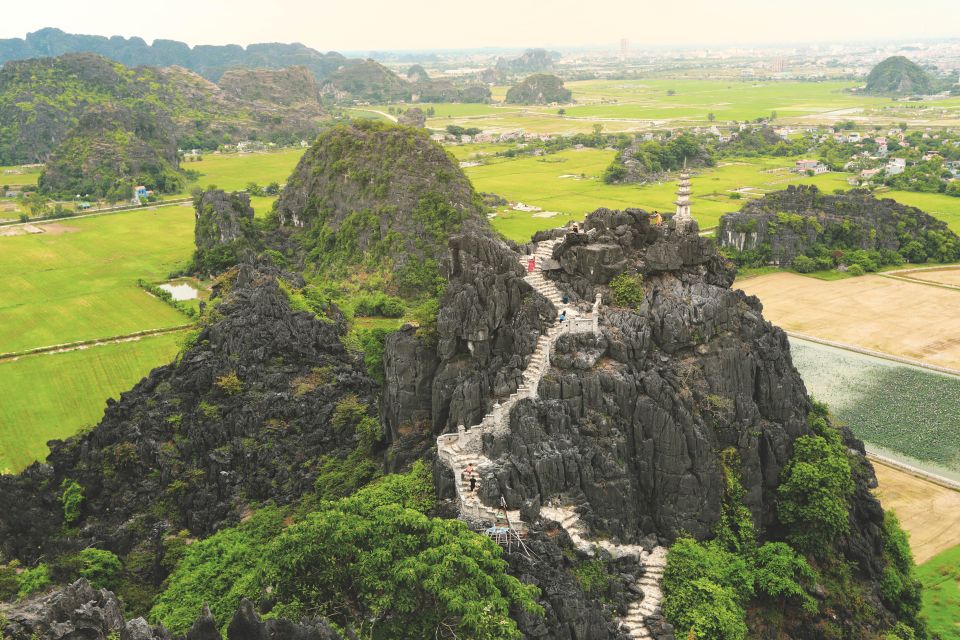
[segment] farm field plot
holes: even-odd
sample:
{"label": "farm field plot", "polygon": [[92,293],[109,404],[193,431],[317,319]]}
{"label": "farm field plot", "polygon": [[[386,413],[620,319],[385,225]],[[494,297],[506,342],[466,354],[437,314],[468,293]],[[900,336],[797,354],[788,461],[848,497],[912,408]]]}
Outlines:
{"label": "farm field plot", "polygon": [[833,281],[824,281],[791,273],[782,272],[759,276],[738,282],[736,286],[749,294],[758,296],[763,304],[765,318],[787,330],[920,361],[929,364],[960,369],[960,292],[942,288],[872,275]]}
{"label": "farm field plot", "polygon": [[41,167],[35,166],[0,166],[0,186],[29,186],[36,185],[41,171]]}
{"label": "farm field plot", "polygon": [[858,437],[899,457],[905,456],[934,472],[960,479],[960,378],[791,337],[791,351],[795,365],[803,378],[809,393],[819,400],[826,402],[835,416],[850,427]]}
{"label": "farm field plot", "polygon": [[45,225],[46,233],[0,236],[0,347],[0,353],[83,340],[123,335],[147,329],[177,326],[189,320],[180,313],[137,287],[137,278],[159,282],[189,261],[193,248],[194,213],[191,207],[177,206],[128,212]]}
{"label": "farm field plot", "polygon": [[917,565],[921,565],[944,551],[960,546],[960,492],[944,487],[890,466],[877,462],[873,462],[879,486],[874,493],[882,500],[884,508],[894,511],[910,538],[910,545]]}
{"label": "farm field plot", "polygon": [[[569,150],[541,157],[495,158],[480,166],[464,169],[477,190],[501,195],[512,203],[520,202],[563,214],[551,218],[535,217],[530,213],[502,208],[492,222],[496,228],[513,240],[524,241],[535,231],[560,225],[571,219],[579,220],[598,207],[620,208],[633,207],[670,212],[674,210],[676,183],[672,181],[643,185],[606,185],[601,176],[616,152],[588,148],[579,150]],[[717,226],[721,215],[739,209],[744,201],[735,197],[735,190],[747,188],[746,197],[785,188],[789,184],[813,184],[828,192],[846,186],[846,174],[832,173],[812,177],[791,173],[788,169],[793,163],[792,159],[775,158],[725,159],[717,167],[699,170],[693,176],[693,214],[702,228]],[[463,155],[471,145],[451,147]]]}
{"label": "farm field plot", "polygon": [[62,353],[36,355],[0,362],[0,388],[5,393],[0,408],[0,472],[15,472],[47,455],[46,441],[69,437],[85,427],[96,423],[102,415],[106,399],[129,389],[153,368],[168,363],[177,353],[181,332],[141,338],[135,341],[108,344]]}
{"label": "farm field plot", "polygon": [[621,118],[706,120],[708,113],[714,113],[718,120],[746,120],[768,116],[775,110],[781,118],[797,117],[843,109],[875,107],[892,103],[890,99],[850,94],[843,91],[856,85],[852,83],[834,81],[812,82],[733,80],[726,81],[679,79],[643,79],[630,81],[620,80],[570,82],[567,86],[573,91],[574,100],[585,104],[568,108],[567,115]]}
{"label": "farm field plot", "polygon": [[923,584],[923,613],[928,617],[929,631],[938,634],[941,640],[960,640],[960,617],[957,613],[960,609],[960,546],[956,546],[926,561],[917,568],[917,576]]}
{"label": "farm field plot", "polygon": [[903,204],[914,206],[947,223],[950,229],[956,233],[960,234],[960,198],[941,194],[900,191],[889,191],[876,194],[881,198],[891,198]]}
{"label": "farm field plot", "polygon": [[924,270],[917,270],[899,274],[904,277],[908,277],[912,279],[939,284],[945,284],[955,286],[960,286],[960,267]]}
{"label": "farm field plot", "polygon": [[205,154],[202,161],[185,163],[184,168],[201,173],[200,177],[187,186],[184,193],[188,193],[195,187],[206,189],[210,184],[227,191],[243,190],[252,181],[263,187],[272,182],[277,182],[282,185],[286,182],[305,150],[298,148],[270,152],[233,154]]}

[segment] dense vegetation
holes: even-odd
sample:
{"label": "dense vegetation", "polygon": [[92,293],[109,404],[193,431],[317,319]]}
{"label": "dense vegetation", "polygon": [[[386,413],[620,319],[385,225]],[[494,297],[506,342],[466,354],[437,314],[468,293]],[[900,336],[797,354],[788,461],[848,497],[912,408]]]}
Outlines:
{"label": "dense vegetation", "polygon": [[509,613],[514,605],[534,614],[540,610],[534,599],[538,592],[506,574],[499,547],[488,538],[472,533],[460,521],[432,518],[427,515],[434,503],[434,491],[429,471],[419,462],[409,474],[388,476],[351,496],[332,502],[321,502],[317,509],[298,515],[293,526],[284,527],[284,515],[279,509],[264,509],[247,522],[190,546],[154,607],[151,616],[175,632],[186,631],[204,603],[209,603],[217,621],[225,625],[243,596],[256,600],[268,589],[275,604],[271,614],[294,618],[321,615],[375,638],[470,637],[496,639],[521,637]]}
{"label": "dense vegetation", "polygon": [[718,236],[724,255],[742,266],[761,266],[771,263],[792,267],[804,273],[841,267],[863,272],[877,271],[880,267],[905,263],[952,262],[960,257],[960,239],[945,224],[920,210],[888,199],[878,200],[865,191],[857,190],[830,195],[821,193],[816,187],[801,185],[770,194],[746,204],[739,213],[722,216]]}
{"label": "dense vegetation", "polygon": [[[849,527],[850,500],[854,489],[850,459],[839,433],[827,422],[824,408],[818,404],[809,417],[812,434],[795,440],[793,458],[784,470],[778,490],[779,529],[786,536],[759,543],[750,512],[743,505],[744,490],[739,477],[737,455],[730,449],[722,454],[727,486],[720,519],[712,539],[700,542],[683,536],[671,547],[664,579],[664,613],[682,634],[702,640],[739,640],[768,628],[785,631],[785,617],[806,630],[815,626],[827,637],[842,637],[842,628],[856,619],[871,622],[863,584],[854,575],[838,547]],[[926,637],[924,624],[920,617],[920,582],[916,579],[907,539],[893,514],[887,514],[883,525],[883,576],[879,593],[884,605],[901,619],[890,638],[912,639]],[[821,590],[815,599],[814,594],[817,585]]]}
{"label": "dense vegetation", "polygon": [[[323,113],[317,96],[291,102],[285,93],[296,96],[302,89],[294,74],[276,71],[282,102],[274,102],[263,96],[245,96],[229,92],[184,69],[140,67],[133,69],[95,54],[81,53],[7,63],[0,72],[0,165],[44,162],[80,123],[81,118],[93,108],[107,106],[114,112],[126,110],[133,114],[149,114],[156,122],[152,126],[170,130],[174,147],[216,149],[219,145],[249,139],[283,142],[312,138]],[[262,83],[264,74],[269,72],[257,72],[257,82]],[[233,86],[238,85],[238,72],[233,74]]]}
{"label": "dense vegetation", "polygon": [[641,182],[661,177],[665,172],[680,170],[685,164],[692,168],[716,165],[716,154],[699,137],[689,134],[681,134],[662,141],[635,141],[619,153],[604,173],[603,178],[605,183]]}
{"label": "dense vegetation", "polygon": [[464,228],[488,229],[480,199],[453,159],[422,130],[365,120],[325,130],[302,159],[276,205],[276,215],[281,225],[306,228],[303,238],[309,262],[328,281],[333,278],[364,280],[375,274],[389,292],[410,297],[437,296],[443,285],[439,263],[447,257],[449,237]]}
{"label": "dense vegetation", "polygon": [[320,84],[323,95],[339,100],[351,99],[378,102],[408,101],[411,96],[411,87],[409,83],[382,65],[371,59],[356,61],[343,65]]}
{"label": "dense vegetation", "polygon": [[124,108],[94,107],[82,117],[78,126],[52,153],[38,181],[38,189],[46,195],[70,199],[78,194],[85,198],[119,201],[130,199],[137,184],[157,193],[174,193],[182,190],[186,180],[185,176],[178,168],[177,150],[171,124],[165,115],[146,104],[129,110]]}
{"label": "dense vegetation", "polygon": [[569,103],[572,97],[572,92],[564,87],[562,79],[554,75],[541,73],[532,75],[510,88],[506,95],[505,101],[510,104],[522,104],[539,105],[555,103]]}
{"label": "dense vegetation", "polygon": [[892,56],[878,63],[868,74],[865,88],[867,92],[881,94],[928,94],[934,91],[934,82],[928,74],[918,65],[904,56]]}

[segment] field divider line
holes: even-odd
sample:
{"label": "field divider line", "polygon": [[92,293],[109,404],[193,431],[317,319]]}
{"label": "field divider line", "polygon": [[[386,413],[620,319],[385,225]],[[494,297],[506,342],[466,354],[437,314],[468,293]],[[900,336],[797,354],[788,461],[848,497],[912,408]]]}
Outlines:
{"label": "field divider line", "polygon": [[866,457],[873,462],[881,464],[909,474],[919,478],[933,483],[948,489],[960,492],[960,482],[956,481],[909,464],[904,463],[898,460],[870,450],[865,443]]}
{"label": "field divider line", "polygon": [[942,366],[929,364],[917,360],[843,343],[833,341],[797,332],[785,331],[788,336],[807,341],[848,351],[878,358],[953,376],[960,377],[960,370]]}
{"label": "field divider line", "polygon": [[181,198],[183,199],[168,200],[148,205],[133,205],[103,209],[89,213],[77,215],[70,215],[56,218],[48,217],[30,219],[25,222],[0,222],[0,227],[18,227],[28,225],[39,225],[59,223],[64,223],[69,221],[106,215],[131,211],[148,210],[185,204],[192,201],[192,198]]}
{"label": "field divider line", "polygon": [[67,352],[82,349],[86,347],[118,343],[126,341],[131,341],[141,338],[187,330],[196,325],[192,323],[171,327],[150,329],[123,335],[50,345],[14,352],[0,353],[0,362],[15,360],[21,357],[53,353]]}
{"label": "field divider line", "polygon": [[875,275],[899,281],[950,290],[956,291],[960,290],[960,286],[956,285],[925,280],[904,275],[892,275],[893,272],[888,273],[879,273]]}

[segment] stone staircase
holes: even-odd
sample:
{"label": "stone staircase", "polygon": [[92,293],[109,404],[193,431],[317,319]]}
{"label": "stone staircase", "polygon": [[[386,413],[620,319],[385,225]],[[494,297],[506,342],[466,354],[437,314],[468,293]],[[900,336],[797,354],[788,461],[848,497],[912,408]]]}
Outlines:
{"label": "stone staircase", "polygon": [[[582,314],[573,306],[563,305],[563,296],[554,283],[544,277],[541,266],[545,260],[552,259],[552,252],[559,239],[552,239],[538,243],[534,255],[537,267],[525,275],[525,280],[555,306],[559,312],[566,310],[565,322],[556,321],[539,338],[522,377],[522,384],[502,403],[497,403],[479,424],[469,428],[459,427],[457,433],[443,434],[437,438],[438,457],[455,475],[460,518],[479,523],[497,523],[504,514],[512,527],[521,531],[525,526],[518,511],[503,511],[484,505],[478,497],[481,476],[494,465],[482,452],[482,433],[496,433],[509,428],[509,412],[519,399],[536,397],[541,380],[550,366],[550,353],[558,337],[564,333],[599,332],[598,326],[600,297],[595,301],[591,314]],[[592,555],[599,546],[615,557],[633,557],[646,569],[635,585],[642,595],[629,609],[621,624],[633,638],[651,638],[643,618],[659,611],[661,598],[659,585],[665,563],[666,549],[658,546],[650,553],[638,545],[617,545],[604,540],[588,540],[586,529],[573,509],[558,507],[541,507],[541,515],[561,524],[579,548]],[[473,464],[477,480],[475,491],[470,492],[469,481],[462,478],[462,472],[469,464]],[[519,257],[520,265],[527,271],[530,255]]]}
{"label": "stone staircase", "polygon": [[652,637],[645,623],[646,618],[659,612],[662,599],[660,584],[666,562],[667,548],[659,546],[650,551],[639,545],[618,545],[606,540],[589,540],[586,528],[572,507],[542,506],[540,510],[540,515],[557,522],[564,528],[576,546],[589,555],[594,555],[598,549],[602,549],[616,559],[625,558],[634,559],[645,569],[634,584],[634,590],[640,593],[641,597],[629,605],[626,615],[620,619],[620,624],[632,638],[643,639]]}

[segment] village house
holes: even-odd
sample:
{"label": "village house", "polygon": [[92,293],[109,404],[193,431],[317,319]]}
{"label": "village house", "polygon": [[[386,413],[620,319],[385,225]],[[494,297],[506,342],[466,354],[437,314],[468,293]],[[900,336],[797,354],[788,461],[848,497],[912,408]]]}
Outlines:
{"label": "village house", "polygon": [[905,170],[906,164],[906,160],[902,158],[892,158],[885,167],[885,172],[888,176],[892,176],[902,174]]}
{"label": "village house", "polygon": [[818,160],[808,159],[797,160],[795,164],[795,171],[798,173],[806,173],[811,172],[815,175],[826,173],[828,171],[828,167]]}

